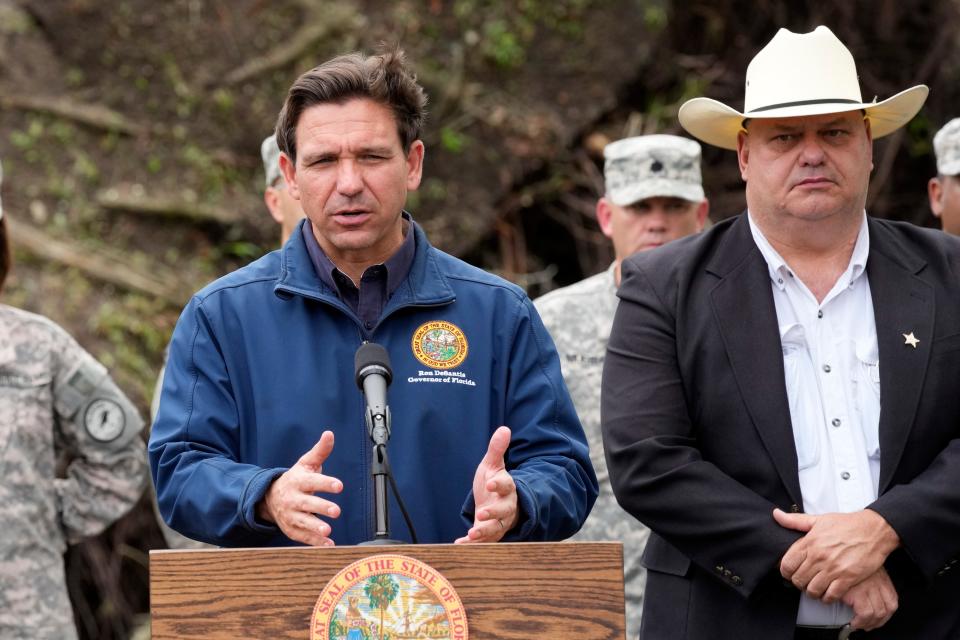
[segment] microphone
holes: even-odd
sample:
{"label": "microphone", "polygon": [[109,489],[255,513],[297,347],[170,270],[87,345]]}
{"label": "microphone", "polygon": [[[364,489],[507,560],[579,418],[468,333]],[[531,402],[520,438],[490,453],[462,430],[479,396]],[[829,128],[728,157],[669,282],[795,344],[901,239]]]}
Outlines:
{"label": "microphone", "polygon": [[385,444],[389,440],[391,416],[386,399],[387,388],[393,379],[388,352],[381,345],[370,342],[364,342],[355,353],[355,377],[357,385],[362,391],[366,400],[366,422],[369,434],[375,445]]}

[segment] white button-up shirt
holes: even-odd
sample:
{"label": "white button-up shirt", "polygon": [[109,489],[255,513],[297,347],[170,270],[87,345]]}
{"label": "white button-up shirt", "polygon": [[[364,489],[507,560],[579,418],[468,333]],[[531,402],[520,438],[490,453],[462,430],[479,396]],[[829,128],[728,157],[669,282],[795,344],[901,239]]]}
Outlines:
{"label": "white button-up shirt", "polygon": [[[859,511],[877,499],[880,464],[879,431],[880,395],[878,347],[872,298],[865,269],[869,251],[869,235],[865,213],[849,264],[821,304],[767,240],[750,217],[749,221],[754,240],[768,265],[781,340],[787,394],[798,460],[799,478],[805,513],[812,514]],[[843,625],[852,618],[852,610],[841,603],[828,605],[804,595],[801,600],[797,623],[804,625]]]}

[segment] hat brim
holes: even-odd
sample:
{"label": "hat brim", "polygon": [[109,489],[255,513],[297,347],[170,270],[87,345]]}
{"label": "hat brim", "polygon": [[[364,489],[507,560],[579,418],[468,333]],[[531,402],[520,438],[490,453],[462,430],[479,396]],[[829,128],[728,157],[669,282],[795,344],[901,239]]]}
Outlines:
{"label": "hat brim", "polygon": [[679,121],[686,131],[703,142],[719,147],[733,150],[737,150],[737,136],[744,120],[798,117],[863,110],[870,119],[872,138],[880,138],[893,132],[911,120],[921,109],[930,90],[924,85],[917,85],[901,92],[881,102],[857,103],[825,102],[787,106],[746,114],[715,100],[707,98],[696,98],[689,100],[682,105],[678,114]]}

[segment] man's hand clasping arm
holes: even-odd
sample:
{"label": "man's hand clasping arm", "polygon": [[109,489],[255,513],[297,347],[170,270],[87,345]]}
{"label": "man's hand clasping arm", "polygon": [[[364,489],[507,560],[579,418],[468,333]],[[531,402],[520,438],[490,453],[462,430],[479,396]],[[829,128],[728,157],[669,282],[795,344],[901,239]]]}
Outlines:
{"label": "man's hand clasping arm", "polygon": [[833,513],[820,515],[790,514],[775,508],[773,515],[778,524],[785,528],[803,532],[804,536],[790,547],[781,560],[781,575],[810,596],[831,603],[843,598],[850,589],[881,569],[888,555],[900,545],[899,536],[879,514],[868,509],[852,513]]}

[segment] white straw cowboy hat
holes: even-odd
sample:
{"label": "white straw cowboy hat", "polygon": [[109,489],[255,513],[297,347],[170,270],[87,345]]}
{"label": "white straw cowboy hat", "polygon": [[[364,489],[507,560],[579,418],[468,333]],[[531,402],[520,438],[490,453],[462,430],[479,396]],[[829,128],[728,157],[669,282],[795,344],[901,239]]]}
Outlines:
{"label": "white straw cowboy hat", "polygon": [[917,85],[880,102],[863,103],[854,60],[851,53],[827,27],[819,26],[812,32],[801,35],[781,28],[775,36],[753,59],[747,69],[743,113],[708,97],[691,99],[682,105],[678,115],[681,125],[693,136],[707,143],[723,148],[736,150],[737,136],[745,120],[761,118],[784,118],[863,110],[870,121],[872,136],[877,138],[888,135],[909,121],[921,108],[928,94],[926,85]]}

